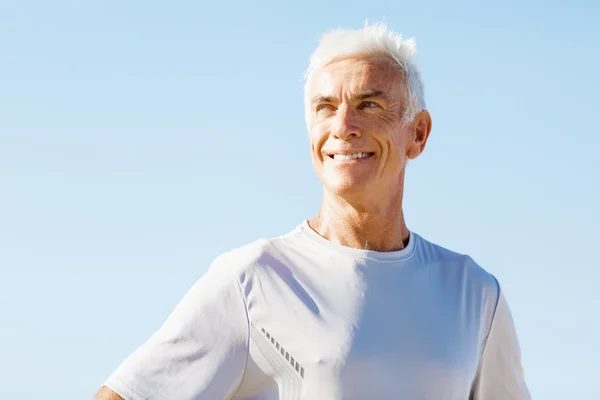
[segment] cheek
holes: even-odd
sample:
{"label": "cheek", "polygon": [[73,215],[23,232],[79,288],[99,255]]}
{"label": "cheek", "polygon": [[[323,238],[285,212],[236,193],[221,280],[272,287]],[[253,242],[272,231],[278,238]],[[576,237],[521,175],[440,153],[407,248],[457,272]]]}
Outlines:
{"label": "cheek", "polygon": [[321,149],[323,145],[323,141],[321,140],[319,135],[311,131],[309,134],[310,153],[312,161],[317,161],[321,160],[319,155],[321,151]]}
{"label": "cheek", "polygon": [[318,151],[322,147],[328,136],[326,127],[322,124],[317,123],[313,124],[309,130],[309,141],[312,149]]}
{"label": "cheek", "polygon": [[383,150],[385,154],[385,164],[396,167],[399,167],[404,164],[407,158],[406,151],[406,143],[403,137],[403,133],[397,130],[395,131],[389,128],[389,125],[386,134],[381,136],[381,145],[385,148]]}
{"label": "cheek", "polygon": [[313,128],[310,133],[310,136],[309,136],[311,143],[318,143],[322,140],[323,134],[321,130],[317,128]]}

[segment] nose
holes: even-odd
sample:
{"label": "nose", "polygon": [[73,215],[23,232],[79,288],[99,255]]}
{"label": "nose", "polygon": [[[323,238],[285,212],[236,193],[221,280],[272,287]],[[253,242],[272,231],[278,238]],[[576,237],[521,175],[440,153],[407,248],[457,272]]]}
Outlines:
{"label": "nose", "polygon": [[351,139],[360,137],[360,131],[358,127],[354,113],[348,107],[340,106],[338,109],[334,118],[334,122],[332,126],[332,136],[335,138],[346,141]]}

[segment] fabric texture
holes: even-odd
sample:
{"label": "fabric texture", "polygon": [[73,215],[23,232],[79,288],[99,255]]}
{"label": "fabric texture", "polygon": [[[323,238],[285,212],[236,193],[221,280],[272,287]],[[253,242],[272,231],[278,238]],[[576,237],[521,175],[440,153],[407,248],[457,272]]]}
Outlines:
{"label": "fabric texture", "polygon": [[348,248],[320,237],[305,222],[289,233],[275,239],[261,240],[219,256],[185,296],[161,328],[144,344],[122,363],[105,384],[127,400],[214,400],[218,399],[285,400],[397,399],[410,400],[523,400],[530,399],[521,365],[519,344],[508,305],[496,279],[468,257],[440,247],[411,232],[408,245],[400,251],[380,252]]}

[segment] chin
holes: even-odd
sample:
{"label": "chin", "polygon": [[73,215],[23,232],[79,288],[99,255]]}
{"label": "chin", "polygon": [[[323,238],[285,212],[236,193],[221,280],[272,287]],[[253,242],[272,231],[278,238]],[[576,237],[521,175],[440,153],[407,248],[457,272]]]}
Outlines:
{"label": "chin", "polygon": [[325,187],[331,192],[341,197],[359,194],[368,190],[369,186],[369,180],[347,179],[337,179],[323,182]]}

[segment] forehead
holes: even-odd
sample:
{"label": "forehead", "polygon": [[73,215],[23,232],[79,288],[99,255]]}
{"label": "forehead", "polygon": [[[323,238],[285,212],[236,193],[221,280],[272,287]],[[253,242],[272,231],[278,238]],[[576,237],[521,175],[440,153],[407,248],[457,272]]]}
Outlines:
{"label": "forehead", "polygon": [[315,70],[311,74],[307,83],[307,94],[311,96],[318,94],[337,94],[341,92],[354,92],[366,90],[375,90],[384,91],[392,95],[401,94],[404,77],[401,67],[389,56],[373,56],[369,57],[350,57],[335,61]]}

